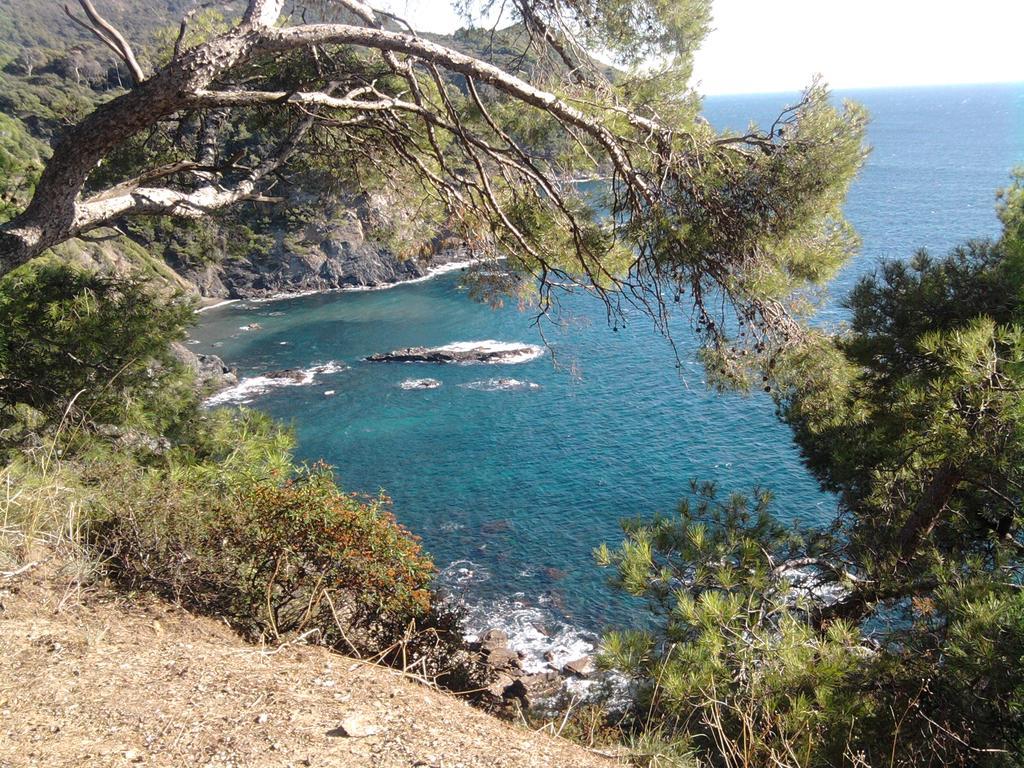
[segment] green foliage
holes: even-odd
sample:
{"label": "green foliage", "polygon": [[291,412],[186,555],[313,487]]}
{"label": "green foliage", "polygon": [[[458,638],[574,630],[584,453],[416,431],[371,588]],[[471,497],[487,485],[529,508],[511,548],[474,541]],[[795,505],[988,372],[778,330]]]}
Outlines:
{"label": "green foliage", "polygon": [[0,113],[0,223],[10,219],[27,204],[34,190],[36,181],[43,168],[43,160],[48,154],[47,147],[30,136],[19,121]]}
{"label": "green foliage", "polygon": [[170,446],[157,457],[99,433],[24,452],[0,471],[0,479],[20,491],[0,506],[11,527],[0,540],[0,556],[8,556],[7,544],[68,536],[101,571],[133,589],[147,589],[222,618],[253,639],[275,641],[300,634],[348,653],[381,653],[400,640],[406,665],[419,658],[419,673],[446,676],[451,683],[460,636],[456,618],[432,605],[434,566],[413,535],[396,523],[386,497],[366,498],[341,491],[328,467],[296,465],[292,455],[293,437],[258,411],[195,412]]}
{"label": "green foliage", "polygon": [[319,641],[351,653],[378,652],[400,636],[411,619],[425,624],[438,619],[432,608],[433,565],[410,534],[395,522],[386,497],[364,498],[341,491],[327,467],[296,467],[291,455],[292,438],[270,419],[256,412],[219,411],[196,417],[191,433],[168,454],[165,467],[148,467],[100,453],[86,464],[86,474],[101,498],[89,531],[91,546],[119,579],[175,597],[195,608],[220,615],[250,636],[276,640],[312,631]]}
{"label": "green foliage", "polygon": [[179,299],[166,299],[145,278],[115,278],[64,264],[38,261],[8,274],[0,282],[0,426],[11,427],[25,407],[37,414],[42,426],[68,420],[75,424],[139,426],[162,434],[196,404],[188,374],[170,353],[170,343],[182,339],[194,313],[190,304]]}
{"label": "green foliage", "polygon": [[1021,327],[1019,178],[1003,196],[1004,233],[997,241],[969,241],[941,260],[920,252],[906,263],[887,263],[853,289],[847,302],[852,314],[849,332],[833,338],[817,337],[779,366],[780,407],[810,465],[826,487],[840,493],[841,558],[861,579],[843,600],[819,610],[820,617],[844,616],[872,628],[884,652],[877,659],[871,696],[898,715],[901,729],[875,722],[876,732],[887,733],[903,763],[1015,765],[1024,731],[1018,701],[1022,660],[1017,650],[1024,639],[1017,588],[1022,577],[1021,496],[1024,480],[1024,343]]}
{"label": "green foliage", "polygon": [[639,680],[642,692],[637,709],[638,727],[659,732],[659,740],[694,754],[699,764],[731,766],[789,765],[830,766],[846,763],[848,730],[872,708],[850,685],[866,651],[856,628],[838,621],[822,634],[808,621],[805,606],[819,575],[810,563],[802,569],[778,567],[798,553],[821,549],[825,542],[804,540],[797,532],[783,529],[770,513],[770,494],[759,491],[751,498],[737,495],[720,502],[712,485],[692,485],[693,497],[682,502],[676,515],[624,522],[627,539],[617,550],[598,550],[598,562],[615,567],[615,584],[649,601],[656,621],[652,629],[612,633],[605,638],[602,662]]}
{"label": "green foliage", "polygon": [[372,621],[390,627],[429,613],[433,567],[411,535],[395,523],[384,497],[365,499],[341,492],[327,467],[294,467],[279,428],[256,413],[235,417],[213,417],[204,425],[203,445],[192,451],[174,450],[168,470],[117,468],[119,479],[98,468],[97,484],[118,499],[96,521],[92,540],[121,579],[157,589],[224,616],[253,635],[276,639],[316,628],[323,642],[344,648],[346,629]]}
{"label": "green foliage", "polygon": [[627,539],[616,551],[600,550],[598,560],[616,567],[616,584],[649,600],[656,620],[651,630],[612,634],[606,641],[607,662],[638,676],[646,694],[638,713],[641,724],[671,743],[687,745],[708,765],[865,766],[1020,766],[1024,733],[1024,602],[1020,586],[1024,579],[1024,332],[1022,328],[1021,179],[1001,195],[1002,236],[996,241],[970,241],[938,260],[921,251],[906,262],[886,262],[849,293],[850,328],[834,336],[811,332],[803,344],[775,358],[769,381],[808,466],[839,499],[838,515],[826,526],[800,531],[783,530],[768,513],[766,497],[716,502],[707,488],[693,487],[697,500],[684,502],[678,516],[626,524]]}
{"label": "green foliage", "polygon": [[[908,263],[885,263],[879,275],[866,278],[852,291],[848,303],[852,311],[851,333],[831,340],[819,339],[797,353],[782,367],[782,410],[810,464],[826,486],[841,493],[844,505],[856,513],[850,528],[851,543],[878,569],[906,579],[908,571],[891,563],[915,560],[926,570],[934,559],[988,553],[995,539],[1005,539],[1020,526],[1017,499],[1024,457],[1024,407],[1020,395],[1022,383],[1021,286],[1007,236],[997,242],[971,242],[938,261],[921,252]],[[929,552],[917,547],[919,537],[931,543]]]}

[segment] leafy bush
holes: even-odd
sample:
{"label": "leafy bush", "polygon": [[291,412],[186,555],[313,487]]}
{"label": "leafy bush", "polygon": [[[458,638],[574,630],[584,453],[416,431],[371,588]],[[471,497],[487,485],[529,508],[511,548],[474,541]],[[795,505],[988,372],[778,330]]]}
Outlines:
{"label": "leafy bush", "polygon": [[0,279],[0,428],[10,428],[30,408],[40,429],[65,419],[88,425],[132,425],[162,434],[197,402],[187,371],[172,355],[170,344],[183,338],[194,314],[190,304],[163,296],[141,278],[117,278],[66,265],[38,260]]}
{"label": "leafy bush", "polygon": [[432,565],[412,536],[395,522],[384,498],[364,499],[340,491],[326,467],[318,466],[286,478],[241,479],[218,493],[211,486],[186,484],[173,489],[161,482],[151,487],[146,471],[130,480],[120,504],[96,527],[94,542],[123,579],[158,589],[190,604],[223,615],[252,636],[275,640],[316,628],[327,644],[344,646],[346,628],[370,622],[400,623],[429,613]]}
{"label": "leafy bush", "polygon": [[217,411],[196,417],[189,438],[165,455],[166,465],[141,464],[123,451],[97,444],[79,458],[81,483],[91,500],[87,546],[114,577],[130,588],[151,589],[191,608],[222,617],[253,640],[275,640],[309,633],[317,641],[347,653],[376,655],[457,689],[479,687],[462,646],[458,616],[432,601],[433,564],[414,537],[396,522],[385,497],[367,498],[341,491],[326,466],[296,467],[291,456],[292,438],[276,422],[257,412]]}

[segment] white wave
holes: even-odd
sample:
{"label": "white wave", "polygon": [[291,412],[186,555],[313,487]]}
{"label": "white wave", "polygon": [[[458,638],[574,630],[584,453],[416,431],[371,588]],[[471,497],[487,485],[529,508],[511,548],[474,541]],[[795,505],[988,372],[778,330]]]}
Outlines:
{"label": "white wave", "polygon": [[427,378],[421,379],[408,379],[400,383],[400,388],[404,390],[433,389],[440,387],[443,383],[437,379]]}
{"label": "white wave", "polygon": [[239,299],[228,299],[201,307],[196,310],[196,314],[201,313],[227,305],[235,303],[239,301]]}
{"label": "white wave", "polygon": [[292,292],[284,292],[264,297],[249,299],[252,303],[264,303],[284,300],[312,295],[343,292],[360,292],[389,290],[400,286],[425,282],[443,274],[471,267],[492,260],[488,259],[470,259],[461,261],[449,262],[429,269],[422,276],[375,285],[355,285],[324,289],[314,289]]}
{"label": "white wave", "polygon": [[819,601],[826,606],[834,605],[849,594],[849,589],[830,580],[826,579],[812,567],[793,568],[783,572],[783,577],[791,583],[794,603],[797,594],[801,594],[811,599]]}
{"label": "white wave", "polygon": [[486,568],[469,560],[458,560],[452,562],[438,574],[438,579],[443,583],[457,589],[468,584],[481,583],[490,580],[490,574]]}
{"label": "white wave", "polygon": [[213,395],[204,401],[204,406],[209,407],[231,404],[248,404],[259,395],[272,389],[295,386],[304,386],[315,383],[318,376],[335,374],[348,368],[345,364],[332,361],[326,363],[294,371],[294,375],[282,376],[258,376],[242,379],[238,384]]}
{"label": "white wave", "polygon": [[[562,670],[567,663],[586,657],[594,658],[599,648],[599,636],[556,618],[546,609],[530,605],[522,592],[499,600],[463,605],[466,615],[464,630],[466,640],[470,642],[479,641],[481,635],[490,629],[498,629],[509,635],[508,647],[520,654],[522,668],[528,675]],[[630,680],[615,671],[596,672],[585,679],[563,675],[560,691],[536,703],[543,708],[557,706],[560,698],[573,697],[579,702],[601,697],[603,703],[613,710],[623,709],[630,703],[632,692]]]}
{"label": "white wave", "polygon": [[[519,592],[493,600],[476,600],[471,596],[474,585],[490,580],[491,574],[486,568],[470,560],[459,560],[451,563],[439,573],[439,581],[448,594],[448,599],[460,607],[464,615],[463,632],[467,642],[476,642],[489,629],[498,629],[509,635],[508,647],[521,654],[521,666],[528,675],[562,670],[567,663],[586,657],[593,658],[598,652],[599,636],[556,617],[554,613],[543,606],[546,602],[541,595],[535,602]],[[573,696],[579,701],[601,696],[607,705],[614,709],[625,708],[631,697],[630,681],[613,671],[596,673],[586,679],[563,676],[561,691],[553,694],[546,703],[553,706],[562,694]]]}
{"label": "white wave", "polygon": [[526,390],[535,390],[540,389],[540,385],[533,382],[519,380],[512,378],[499,378],[497,379],[490,379],[465,383],[460,385],[461,387],[480,391]]}
{"label": "white wave", "polygon": [[456,342],[434,348],[439,351],[448,352],[514,353],[493,361],[486,361],[486,364],[516,364],[528,362],[542,356],[545,351],[543,347],[536,345],[517,342],[504,342],[491,339],[475,341]]}

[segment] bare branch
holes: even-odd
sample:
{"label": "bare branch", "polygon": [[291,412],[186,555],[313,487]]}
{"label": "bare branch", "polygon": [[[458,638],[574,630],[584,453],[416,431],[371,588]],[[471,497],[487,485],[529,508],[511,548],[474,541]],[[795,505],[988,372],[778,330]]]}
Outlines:
{"label": "bare branch", "polygon": [[277,22],[284,8],[284,0],[250,0],[243,16],[243,25],[258,29],[271,27]]}
{"label": "bare branch", "polygon": [[140,83],[145,77],[132,48],[123,35],[111,24],[98,13],[90,0],[78,0],[90,23],[83,22],[75,16],[67,5],[64,6],[65,13],[70,19],[90,32],[120,57],[126,65],[134,84]]}

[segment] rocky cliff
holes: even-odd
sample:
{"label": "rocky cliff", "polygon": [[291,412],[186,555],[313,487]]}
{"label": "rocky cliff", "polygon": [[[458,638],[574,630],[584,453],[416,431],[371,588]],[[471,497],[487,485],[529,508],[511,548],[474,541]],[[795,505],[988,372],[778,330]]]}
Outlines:
{"label": "rocky cliff", "polygon": [[269,296],[346,288],[383,286],[425,277],[439,267],[469,260],[470,256],[463,248],[441,246],[439,240],[422,254],[412,258],[401,258],[369,233],[368,217],[383,215],[387,204],[377,201],[375,211],[338,205],[330,211],[300,225],[270,227],[264,236],[265,246],[243,255],[220,255],[197,265],[180,258],[173,248],[166,249],[163,258],[205,298],[222,299],[264,298]]}

